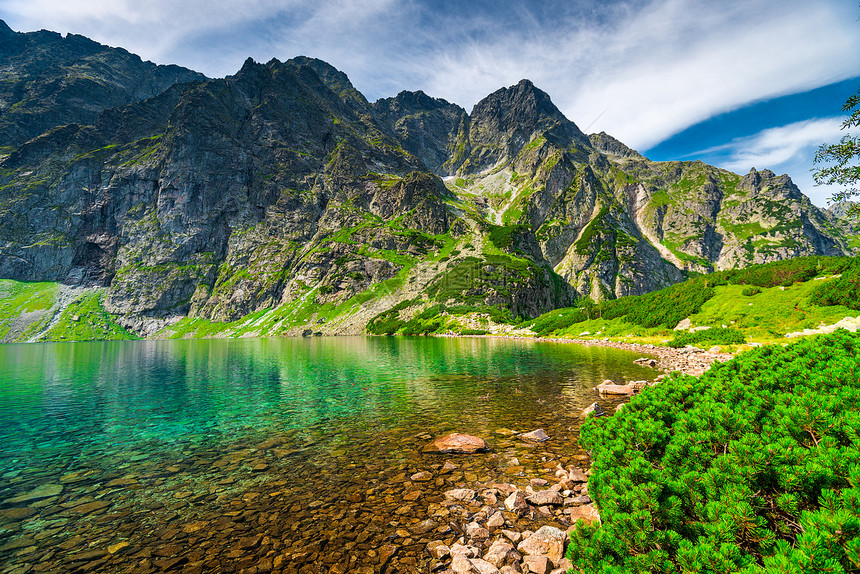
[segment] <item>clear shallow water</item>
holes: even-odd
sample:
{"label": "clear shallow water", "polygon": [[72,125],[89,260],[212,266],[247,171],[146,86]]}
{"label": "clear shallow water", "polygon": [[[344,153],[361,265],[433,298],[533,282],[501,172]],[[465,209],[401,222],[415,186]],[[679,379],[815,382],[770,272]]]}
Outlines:
{"label": "clear shallow water", "polygon": [[[252,567],[289,572],[369,568],[368,572],[427,571],[425,542],[449,536],[441,519],[438,530],[414,535],[408,527],[428,517],[448,488],[498,481],[527,483],[529,478],[549,475],[557,462],[571,463],[584,457],[576,442],[581,409],[599,398],[593,387],[603,379],[626,380],[653,378],[654,371],[631,363],[638,355],[614,349],[484,338],[352,338],[117,342],[0,346],[0,573],[30,566],[35,571],[242,571]],[[491,443],[491,453],[469,457],[440,457],[419,452],[431,437],[454,431],[480,435]],[[540,448],[523,444],[511,434],[543,427],[553,438]],[[434,480],[416,485],[408,477],[421,469],[433,472]],[[374,555],[384,543],[398,547],[393,558]],[[438,469],[449,459],[459,468],[443,475]]]}

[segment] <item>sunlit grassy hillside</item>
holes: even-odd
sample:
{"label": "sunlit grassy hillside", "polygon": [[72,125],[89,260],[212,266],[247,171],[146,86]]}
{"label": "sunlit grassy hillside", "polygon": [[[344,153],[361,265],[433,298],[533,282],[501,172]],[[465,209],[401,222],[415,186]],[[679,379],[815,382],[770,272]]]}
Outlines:
{"label": "sunlit grassy hillside", "polygon": [[[787,342],[787,334],[834,324],[845,318],[860,316],[860,259],[841,257],[806,257],[701,276],[663,290],[641,296],[624,298],[595,305],[585,301],[578,307],[553,311],[527,323],[531,330],[542,336],[590,339],[607,337],[614,340],[662,344],[670,343],[689,331],[708,327],[711,332],[697,334],[696,346],[722,345],[736,348],[738,335],[746,342],[765,343]],[[690,319],[686,329],[674,329],[683,319]]]}

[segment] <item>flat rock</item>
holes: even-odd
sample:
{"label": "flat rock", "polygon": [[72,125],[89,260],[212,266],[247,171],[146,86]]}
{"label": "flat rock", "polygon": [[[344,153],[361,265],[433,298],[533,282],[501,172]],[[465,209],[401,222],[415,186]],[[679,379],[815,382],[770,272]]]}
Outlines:
{"label": "flat rock", "polygon": [[600,516],[593,504],[589,504],[582,506],[571,508],[570,520],[573,525],[579,520],[583,520],[589,523],[595,522],[600,519]]}
{"label": "flat rock", "polygon": [[627,385],[606,384],[605,382],[598,385],[597,390],[602,394],[619,395],[623,395],[628,396],[634,394],[634,389]]}
{"label": "flat rock", "polygon": [[432,480],[433,476],[431,472],[425,471],[421,471],[414,474],[410,477],[411,480],[417,482],[424,482]]}
{"label": "flat rock", "polygon": [[519,435],[521,439],[536,442],[545,442],[550,438],[545,432],[542,428],[530,432]]}
{"label": "flat rock", "polygon": [[479,437],[475,436],[457,433],[452,433],[436,439],[423,448],[423,452],[428,453],[461,454],[469,454],[488,451],[489,447],[485,440]]}
{"label": "flat rock", "polygon": [[475,491],[471,489],[461,488],[463,489],[454,489],[446,491],[444,495],[447,500],[463,502],[468,502],[474,499],[476,495]]}
{"label": "flat rock", "polygon": [[527,497],[527,501],[531,504],[537,506],[555,505],[559,506],[563,504],[563,498],[558,491],[549,489],[536,492]]}
{"label": "flat rock", "polygon": [[5,500],[5,504],[14,504],[56,496],[62,493],[64,486],[57,484],[44,484],[25,494],[21,495]]}
{"label": "flat rock", "polygon": [[575,482],[587,482],[588,478],[583,471],[575,468],[569,468],[568,473],[568,477],[570,481]]}

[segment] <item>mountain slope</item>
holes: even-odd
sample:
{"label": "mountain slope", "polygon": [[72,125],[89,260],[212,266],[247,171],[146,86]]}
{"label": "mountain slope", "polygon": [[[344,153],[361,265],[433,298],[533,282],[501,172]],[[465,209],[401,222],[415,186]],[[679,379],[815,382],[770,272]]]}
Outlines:
{"label": "mountain slope", "polygon": [[54,127],[73,123],[92,124],[103,110],[145,100],[162,92],[174,84],[203,80],[203,75],[175,65],[160,66],[147,62],[121,48],[110,48],[78,35],[69,34],[64,37],[54,32],[16,33],[0,19],[0,138],[0,149],[10,150]]}
{"label": "mountain slope", "polygon": [[[488,95],[469,114],[457,106],[416,91],[369,103],[344,74],[321,60],[302,57],[260,64],[249,59],[234,77],[171,84],[149,96],[111,106],[71,124],[54,125],[10,150],[0,162],[0,277],[27,281],[45,280],[100,289],[103,306],[124,326],[142,335],[358,333],[371,321],[405,325],[429,309],[530,318],[585,296],[598,300],[651,291],[683,280],[687,270],[703,271],[807,254],[851,253],[851,229],[815,207],[785,178],[763,171],[742,177],[696,162],[653,163],[606,134],[586,136],[552,104],[550,97],[526,80]],[[3,46],[16,62],[36,62],[35,84],[56,58],[36,48]],[[46,122],[68,104],[47,98],[40,100]],[[140,85],[151,85],[164,71],[144,66]],[[54,35],[48,39],[67,50],[86,41]],[[4,71],[26,83],[30,68],[9,66]],[[0,29],[18,43],[35,39]],[[104,77],[122,73],[107,63]],[[97,54],[118,55],[93,43]]]}

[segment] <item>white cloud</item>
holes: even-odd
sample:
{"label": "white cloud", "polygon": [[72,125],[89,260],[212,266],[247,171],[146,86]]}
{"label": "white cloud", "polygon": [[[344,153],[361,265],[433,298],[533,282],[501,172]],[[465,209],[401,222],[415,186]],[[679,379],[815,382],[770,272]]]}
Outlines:
{"label": "white cloud", "polygon": [[757,101],[806,90],[857,75],[860,64],[860,35],[853,20],[846,19],[847,14],[832,3],[787,1],[709,2],[697,0],[655,0],[642,5],[618,8],[610,24],[583,27],[581,21],[543,35],[509,32],[486,44],[455,47],[435,57],[429,81],[435,93],[455,101],[472,103],[495,88],[528,76],[547,92],[567,116],[583,127],[595,122],[589,131],[607,131],[634,148],[645,149],[690,126],[720,113]]}
{"label": "white cloud", "polygon": [[701,152],[701,155],[725,150],[730,152],[729,159],[721,162],[721,166],[734,171],[744,172],[755,166],[765,167],[776,166],[801,159],[810,159],[818,147],[825,141],[837,141],[841,135],[841,125],[845,118],[824,118],[797,122],[784,126],[764,130],[752,136],[737,139],[728,144]]}

